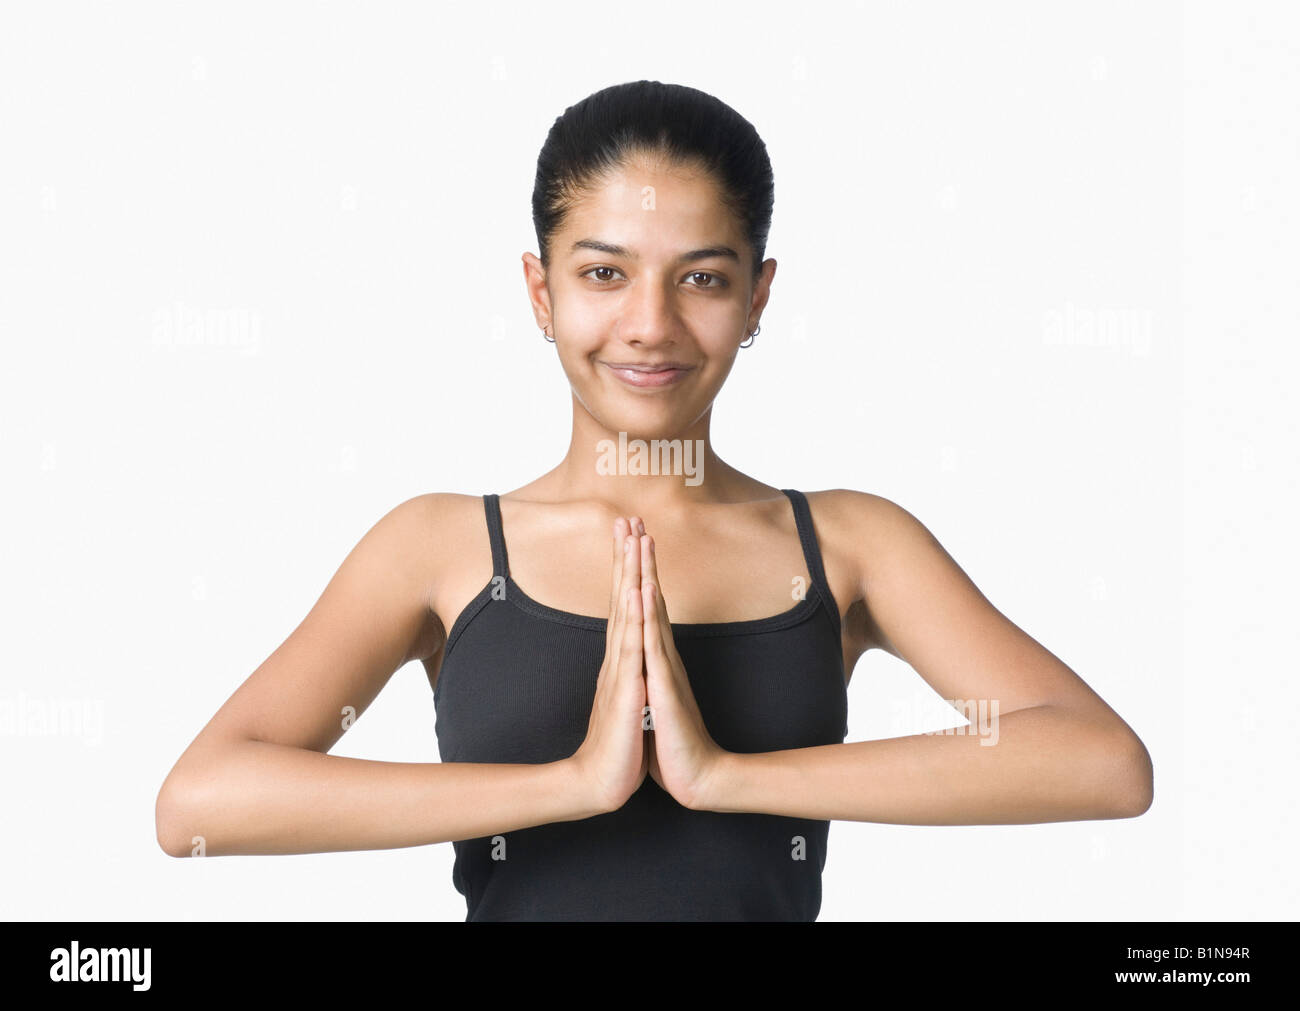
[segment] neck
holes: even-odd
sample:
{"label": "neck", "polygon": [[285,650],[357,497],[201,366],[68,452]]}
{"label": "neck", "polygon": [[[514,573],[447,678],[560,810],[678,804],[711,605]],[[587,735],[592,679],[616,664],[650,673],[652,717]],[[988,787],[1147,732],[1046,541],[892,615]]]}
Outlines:
{"label": "neck", "polygon": [[766,488],[725,463],[715,452],[710,437],[711,408],[684,430],[672,433],[611,430],[596,420],[575,398],[570,443],[564,459],[534,487],[549,499],[602,501],[624,514],[667,515],[697,503],[741,501],[760,493]]}

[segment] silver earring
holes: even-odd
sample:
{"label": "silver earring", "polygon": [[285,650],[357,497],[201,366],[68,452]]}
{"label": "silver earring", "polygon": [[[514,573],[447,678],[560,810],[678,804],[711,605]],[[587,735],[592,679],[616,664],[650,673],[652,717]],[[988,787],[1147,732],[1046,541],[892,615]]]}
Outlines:
{"label": "silver earring", "polygon": [[753,338],[758,335],[761,329],[761,323],[759,323],[752,332],[748,333],[749,340],[740,344],[739,347],[747,347],[753,345]]}
{"label": "silver earring", "polygon": [[547,327],[549,327],[549,323],[546,327],[541,328],[545,338],[548,342],[555,343],[555,338],[550,336],[547,332]]}

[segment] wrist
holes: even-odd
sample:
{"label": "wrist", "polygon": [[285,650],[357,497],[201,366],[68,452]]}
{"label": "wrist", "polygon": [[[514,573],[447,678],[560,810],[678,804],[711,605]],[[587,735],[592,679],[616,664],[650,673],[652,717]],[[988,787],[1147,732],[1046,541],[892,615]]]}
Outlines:
{"label": "wrist", "polygon": [[594,777],[587,775],[579,760],[572,756],[553,763],[559,793],[565,800],[566,820],[580,820],[609,812],[614,809],[599,795]]}
{"label": "wrist", "polygon": [[723,749],[719,749],[693,793],[690,809],[706,811],[727,811],[727,799],[731,794],[740,763],[744,760],[743,754],[729,752]]}

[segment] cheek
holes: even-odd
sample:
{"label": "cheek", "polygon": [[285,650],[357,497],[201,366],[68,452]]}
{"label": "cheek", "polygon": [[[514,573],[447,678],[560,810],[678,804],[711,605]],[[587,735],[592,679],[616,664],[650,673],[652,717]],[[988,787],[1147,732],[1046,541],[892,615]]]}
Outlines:
{"label": "cheek", "polygon": [[600,306],[579,302],[567,303],[555,316],[558,330],[573,355],[587,354],[599,349],[608,341],[615,328],[617,316],[603,311]]}

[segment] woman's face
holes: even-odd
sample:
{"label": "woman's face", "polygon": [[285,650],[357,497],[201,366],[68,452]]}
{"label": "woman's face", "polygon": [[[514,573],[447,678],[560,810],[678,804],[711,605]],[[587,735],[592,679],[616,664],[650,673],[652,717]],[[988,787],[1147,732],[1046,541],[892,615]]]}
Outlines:
{"label": "woman's face", "polygon": [[545,274],[537,257],[525,253],[526,275],[539,326],[548,322],[562,365],[577,399],[606,430],[653,438],[671,438],[689,428],[707,412],[732,367],[739,345],[759,321],[776,267],[776,260],[766,260],[757,283],[752,277],[752,250],[711,175],[693,167],[637,159],[589,186],[551,239],[551,267]]}

